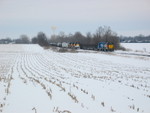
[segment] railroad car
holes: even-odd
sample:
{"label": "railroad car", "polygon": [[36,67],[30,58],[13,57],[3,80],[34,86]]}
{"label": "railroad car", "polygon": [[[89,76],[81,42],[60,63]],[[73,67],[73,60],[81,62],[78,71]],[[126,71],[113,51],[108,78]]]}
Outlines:
{"label": "railroad car", "polygon": [[62,44],[63,49],[64,48],[68,48],[69,44],[70,43],[64,42]]}
{"label": "railroad car", "polygon": [[69,43],[68,47],[74,49],[79,49],[80,48],[80,44],[76,42],[73,42]]}

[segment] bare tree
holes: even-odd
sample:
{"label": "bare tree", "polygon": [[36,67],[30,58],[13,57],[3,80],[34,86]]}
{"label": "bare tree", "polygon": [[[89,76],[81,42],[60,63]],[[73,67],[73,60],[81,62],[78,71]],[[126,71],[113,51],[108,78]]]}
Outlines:
{"label": "bare tree", "polygon": [[38,42],[38,41],[37,37],[33,37],[31,41],[32,41],[32,44],[37,44]]}
{"label": "bare tree", "polygon": [[29,37],[26,35],[22,35],[21,34],[20,39],[23,44],[29,44],[30,42]]}
{"label": "bare tree", "polygon": [[49,44],[46,36],[43,32],[39,32],[37,36],[38,44],[41,46],[48,46]]}

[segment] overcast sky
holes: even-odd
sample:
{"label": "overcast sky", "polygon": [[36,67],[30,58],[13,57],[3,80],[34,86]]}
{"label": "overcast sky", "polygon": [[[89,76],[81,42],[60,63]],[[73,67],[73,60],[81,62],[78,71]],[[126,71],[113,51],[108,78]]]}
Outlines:
{"label": "overcast sky", "polygon": [[73,33],[79,31],[85,34],[88,32],[94,33],[99,26],[110,26],[112,30],[116,32],[119,35],[129,36],[133,36],[141,34],[146,35],[150,35],[150,0],[0,0],[0,38],[4,38],[8,37],[13,38],[18,38],[21,34],[25,34],[32,38],[32,37],[37,35],[38,32],[42,31],[49,37],[52,33],[51,26],[57,26],[56,33],[57,35],[60,31],[64,31],[66,34]]}

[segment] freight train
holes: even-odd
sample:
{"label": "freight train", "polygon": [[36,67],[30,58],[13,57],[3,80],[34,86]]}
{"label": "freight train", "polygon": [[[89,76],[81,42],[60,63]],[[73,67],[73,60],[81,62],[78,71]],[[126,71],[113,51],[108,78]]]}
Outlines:
{"label": "freight train", "polygon": [[62,42],[64,43],[51,43],[50,45],[64,48],[77,49],[93,50],[102,51],[114,51],[114,44],[113,43],[105,42],[100,42],[96,45],[91,45],[85,44],[87,45],[80,44],[76,42],[72,42],[68,43],[66,42]]}

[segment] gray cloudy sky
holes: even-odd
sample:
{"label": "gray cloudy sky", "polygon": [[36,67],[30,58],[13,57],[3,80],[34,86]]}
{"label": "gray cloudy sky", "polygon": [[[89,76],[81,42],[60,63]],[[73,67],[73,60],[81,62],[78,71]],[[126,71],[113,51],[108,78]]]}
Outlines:
{"label": "gray cloudy sky", "polygon": [[36,36],[39,31],[43,31],[49,37],[52,33],[51,26],[57,26],[56,33],[63,31],[67,34],[76,32],[77,31],[81,31],[84,35],[89,31],[94,33],[96,29],[100,26],[110,26],[113,31],[117,32],[118,35],[132,36],[142,34],[146,35],[150,35],[150,0],[0,0],[0,38],[7,38],[5,37],[18,38],[22,34],[26,34],[31,37]]}

